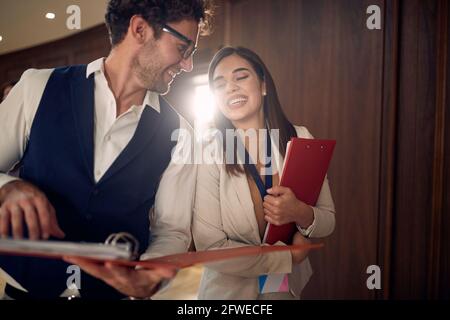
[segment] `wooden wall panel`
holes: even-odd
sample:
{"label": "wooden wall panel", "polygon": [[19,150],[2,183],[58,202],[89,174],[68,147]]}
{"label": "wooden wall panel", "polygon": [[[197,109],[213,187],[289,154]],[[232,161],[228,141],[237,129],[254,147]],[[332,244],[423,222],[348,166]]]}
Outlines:
{"label": "wooden wall panel", "polygon": [[440,278],[438,282],[438,297],[449,300],[450,298],[450,195],[450,114],[450,46],[450,6],[447,2],[447,19],[446,48],[447,52],[446,59],[447,66],[446,68],[444,112],[444,126],[445,138],[444,145],[443,192],[443,206],[442,210],[443,216],[441,223],[441,235],[440,260],[440,267],[438,271]]}
{"label": "wooden wall panel", "polygon": [[107,30],[103,24],[74,35],[70,37],[35,47],[18,51],[0,56],[0,83],[11,81],[18,80],[24,71],[30,68],[53,68],[67,65],[88,63],[98,58],[107,56],[110,49]]}
{"label": "wooden wall panel", "polygon": [[380,151],[380,185],[378,233],[378,260],[382,273],[382,281],[381,285],[383,290],[376,292],[376,298],[381,299],[388,299],[390,287],[390,273],[392,230],[392,225],[394,201],[394,191],[395,157],[397,102],[398,67],[398,39],[399,1],[395,1],[385,2],[385,6],[384,29],[385,27],[384,46],[382,110],[381,131],[381,145],[383,146]]}
{"label": "wooden wall panel", "polygon": [[438,78],[439,74],[438,70],[444,66],[438,63],[439,51],[438,39],[439,33],[439,1],[403,1],[400,7],[401,17],[399,100],[397,155],[396,186],[395,191],[396,196],[393,238],[391,298],[424,298],[432,296],[433,261],[433,243],[440,240],[434,238],[433,230],[439,230],[433,224],[433,206],[435,195],[434,180],[436,157],[441,157],[436,147],[438,131],[437,124],[440,120],[436,113],[439,106],[437,91],[443,80]]}
{"label": "wooden wall panel", "polygon": [[448,187],[450,182],[448,170],[449,166],[449,142],[448,128],[450,123],[448,119],[450,90],[449,89],[449,67],[450,57],[449,42],[448,42],[450,31],[450,6],[447,0],[439,0],[437,6],[437,19],[436,36],[437,40],[436,67],[437,78],[436,83],[436,107],[435,130],[435,148],[434,152],[433,173],[432,227],[431,232],[432,244],[428,258],[430,273],[427,280],[428,284],[428,298],[450,298],[450,247],[449,243],[450,219],[450,212],[448,204],[448,199],[449,191]]}

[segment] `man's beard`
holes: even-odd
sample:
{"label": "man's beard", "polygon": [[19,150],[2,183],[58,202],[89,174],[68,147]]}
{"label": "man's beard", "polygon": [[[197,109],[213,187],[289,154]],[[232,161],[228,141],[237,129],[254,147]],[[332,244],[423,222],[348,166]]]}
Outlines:
{"label": "man's beard", "polygon": [[164,80],[163,68],[161,64],[161,60],[159,55],[157,53],[155,44],[149,44],[133,59],[132,66],[133,70],[136,75],[146,89],[161,94],[167,94],[170,88],[170,83],[166,83]]}

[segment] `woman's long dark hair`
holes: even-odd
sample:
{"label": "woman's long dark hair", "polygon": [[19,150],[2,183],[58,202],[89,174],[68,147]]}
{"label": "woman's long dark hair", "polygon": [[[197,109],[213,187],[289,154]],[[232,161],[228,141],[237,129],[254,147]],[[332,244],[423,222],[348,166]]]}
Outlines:
{"label": "woman's long dark hair", "polygon": [[[216,53],[209,66],[209,84],[212,91],[213,76],[217,66],[225,57],[235,54],[249,62],[261,81],[265,83],[267,94],[264,98],[264,104],[263,108],[265,120],[269,130],[274,129],[279,129],[279,150],[284,158],[286,151],[286,146],[290,139],[297,136],[294,126],[289,122],[282,109],[279,100],[276,88],[272,77],[266,66],[258,55],[249,49],[242,47],[224,47]],[[217,129],[222,133],[224,154],[226,154],[226,129],[236,129],[232,124],[230,120],[225,117],[219,110],[215,116],[214,122]],[[236,162],[233,164],[226,164],[226,169],[227,173],[237,175],[245,172],[244,168]],[[234,144],[234,155],[236,155],[236,144]]]}

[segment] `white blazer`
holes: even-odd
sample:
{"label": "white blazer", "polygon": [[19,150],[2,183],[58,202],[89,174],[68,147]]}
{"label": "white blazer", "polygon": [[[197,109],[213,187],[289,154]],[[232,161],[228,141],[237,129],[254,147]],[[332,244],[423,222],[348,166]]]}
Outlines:
{"label": "white blazer", "polygon": [[[246,176],[242,174],[238,176],[227,174],[224,164],[201,164],[198,169],[196,193],[192,228],[193,236],[197,250],[206,250],[254,245],[262,245],[250,191]],[[278,273],[289,273],[289,284],[291,293],[298,298],[312,275],[312,269],[308,258],[298,265],[292,265],[291,253],[287,251],[217,263],[209,265],[205,268],[201,281],[198,299],[207,299],[240,300],[258,298],[258,276],[263,274]],[[335,209],[328,182],[327,177],[323,184],[316,208],[313,206],[314,216],[313,228],[310,237],[315,238],[325,237],[333,232],[335,224]],[[272,140],[273,155],[281,160],[276,161],[279,172],[282,172],[283,159]],[[306,128],[295,126],[299,138],[313,138]]]}

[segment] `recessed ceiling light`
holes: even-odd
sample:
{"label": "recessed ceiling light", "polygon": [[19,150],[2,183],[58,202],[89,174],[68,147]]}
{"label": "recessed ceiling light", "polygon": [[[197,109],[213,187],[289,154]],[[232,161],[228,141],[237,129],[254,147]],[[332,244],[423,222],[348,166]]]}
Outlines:
{"label": "recessed ceiling light", "polygon": [[55,19],[56,15],[53,13],[49,13],[51,12],[48,13],[44,16],[48,19],[52,19],[50,20]]}

